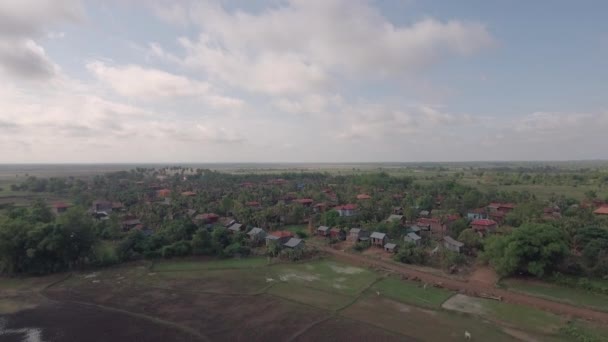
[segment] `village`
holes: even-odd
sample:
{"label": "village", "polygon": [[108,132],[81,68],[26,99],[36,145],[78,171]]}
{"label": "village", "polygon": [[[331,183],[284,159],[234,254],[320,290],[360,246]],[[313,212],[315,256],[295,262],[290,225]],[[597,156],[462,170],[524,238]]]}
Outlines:
{"label": "village", "polygon": [[[114,257],[108,262],[145,255],[168,257],[195,254],[188,236],[204,229],[206,239],[211,240],[214,233],[221,237],[222,244],[210,253],[221,255],[231,242],[237,255],[280,255],[287,255],[294,261],[315,254],[316,248],[324,246],[381,259],[434,267],[449,273],[473,274],[478,267],[489,260],[479,261],[485,241],[498,237],[510,236],[512,231],[524,223],[554,225],[572,221],[577,216],[603,224],[603,217],[608,217],[608,204],[596,198],[577,201],[561,197],[548,202],[536,199],[525,193],[502,193],[491,197],[476,190],[447,181],[422,187],[408,178],[396,178],[381,174],[341,177],[319,174],[285,174],[283,179],[264,175],[236,176],[205,170],[174,167],[161,169],[140,169],[95,177],[92,183],[64,183],[64,187],[89,188],[75,201],[47,202],[55,215],[60,216],[72,207],[84,208],[99,230],[103,230],[110,249],[122,248],[120,243],[140,235],[152,242],[136,251],[123,252],[121,258]],[[29,179],[21,187],[41,180]],[[168,229],[177,237],[167,236]],[[579,253],[585,246],[577,246]],[[100,198],[95,194],[108,194]]]}
{"label": "village", "polygon": [[[561,317],[576,317],[578,323],[558,323],[552,333],[571,337],[578,333],[592,336],[584,322],[604,319],[604,292],[602,277],[605,273],[603,247],[608,215],[607,203],[591,193],[579,199],[556,195],[543,199],[526,192],[484,192],[453,179],[438,178],[431,182],[379,172],[344,175],[317,172],[272,174],[260,173],[231,173],[183,167],[163,167],[104,173],[90,177],[40,178],[31,176],[10,185],[13,196],[21,193],[26,202],[2,204],[1,234],[19,236],[9,240],[31,246],[28,250],[3,249],[3,273],[21,276],[45,275],[42,279],[69,276],[52,290],[43,290],[40,296],[70,304],[69,292],[90,296],[89,303],[106,303],[96,295],[98,289],[137,301],[140,295],[123,293],[123,283],[146,292],[170,281],[170,288],[182,294],[201,288],[224,297],[226,291],[248,298],[250,292],[241,292],[241,280],[248,279],[256,293],[281,299],[272,308],[281,308],[284,300],[304,304],[312,302],[315,309],[333,310],[342,317],[355,318],[346,303],[373,301],[398,301],[449,313],[436,338],[459,335],[476,339],[483,336],[501,336],[467,324],[465,331],[452,328],[453,311],[479,317],[489,317],[500,326],[511,319],[504,314],[536,307]],[[517,321],[509,338],[539,332]],[[103,304],[133,312],[141,312],[127,301]],[[508,245],[538,250],[530,254],[514,254],[504,248]],[[550,297],[536,295],[538,281],[556,293]],[[385,327],[394,332],[418,337],[410,330],[402,330],[396,322]],[[581,307],[567,304],[574,295],[582,301]],[[71,245],[74,254],[66,258],[64,240]],[[144,266],[149,270],[145,279],[136,269]],[[276,324],[284,318],[273,315],[268,324]],[[203,280],[185,284],[190,277]],[[57,249],[45,243],[52,238]],[[365,322],[375,319],[365,313]],[[367,276],[357,281],[359,272]],[[162,273],[162,279],[149,278]],[[315,329],[305,329],[307,336]],[[206,267],[219,267],[215,272]]]}

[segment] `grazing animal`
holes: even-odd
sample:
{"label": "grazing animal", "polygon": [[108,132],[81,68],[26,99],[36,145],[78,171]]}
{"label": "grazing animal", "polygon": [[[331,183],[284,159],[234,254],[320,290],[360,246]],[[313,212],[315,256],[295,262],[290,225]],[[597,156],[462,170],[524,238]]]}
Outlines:
{"label": "grazing animal", "polygon": [[471,335],[468,331],[465,330],[464,336],[466,338],[464,339],[471,340],[472,336]]}
{"label": "grazing animal", "polygon": [[424,289],[425,291],[426,289],[428,284],[426,282],[423,287]]}
{"label": "grazing animal", "polygon": [[377,296],[380,296],[380,292],[378,291],[376,292]]}

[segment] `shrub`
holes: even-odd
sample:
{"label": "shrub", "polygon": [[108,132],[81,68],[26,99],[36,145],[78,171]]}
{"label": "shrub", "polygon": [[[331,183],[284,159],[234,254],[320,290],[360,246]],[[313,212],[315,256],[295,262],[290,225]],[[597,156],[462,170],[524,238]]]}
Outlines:
{"label": "shrub", "polygon": [[96,266],[107,266],[115,264],[120,261],[117,254],[115,247],[108,243],[97,243],[92,250],[91,263]]}
{"label": "shrub", "polygon": [[354,250],[360,252],[370,247],[370,242],[368,241],[363,241],[356,243],[353,247]]}

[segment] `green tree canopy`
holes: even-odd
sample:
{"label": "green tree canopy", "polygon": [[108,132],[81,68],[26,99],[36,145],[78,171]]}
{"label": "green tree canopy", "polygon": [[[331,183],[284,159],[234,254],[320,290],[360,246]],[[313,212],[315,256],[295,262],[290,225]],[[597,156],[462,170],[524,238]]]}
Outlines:
{"label": "green tree canopy", "polygon": [[483,256],[496,270],[501,275],[505,276],[520,273],[530,274],[539,277],[541,277],[554,269],[563,259],[569,252],[565,235],[561,229],[547,224],[525,224],[514,230],[512,234],[504,236],[494,236],[487,239],[484,245],[485,250]]}

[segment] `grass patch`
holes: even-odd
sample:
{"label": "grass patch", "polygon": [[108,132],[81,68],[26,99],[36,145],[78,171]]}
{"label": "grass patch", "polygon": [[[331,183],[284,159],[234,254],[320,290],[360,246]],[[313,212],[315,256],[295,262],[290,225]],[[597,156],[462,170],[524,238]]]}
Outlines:
{"label": "grass patch", "polygon": [[267,292],[277,296],[304,304],[313,306],[321,309],[332,310],[336,310],[345,306],[354,300],[353,297],[340,294],[327,292],[312,288],[303,286],[286,283],[279,283],[270,288]]}
{"label": "grass patch", "polygon": [[321,260],[312,262],[297,264],[281,264],[272,268],[273,272],[276,279],[289,283],[293,283],[315,288],[326,291],[353,296],[359,294],[377,279],[377,275],[369,270],[340,263],[330,260]]}
{"label": "grass patch", "polygon": [[608,312],[608,296],[578,288],[574,288],[536,281],[528,281],[516,279],[510,279],[500,282],[510,290],[516,291],[547,299],[565,303],[577,306],[583,306],[602,311]]}
{"label": "grass patch", "polygon": [[340,313],[345,317],[366,322],[378,327],[407,336],[404,340],[427,341],[464,341],[464,330],[470,331],[474,341],[490,341],[494,342],[505,341],[513,341],[514,339],[506,334],[496,325],[483,323],[481,319],[473,316],[463,315],[451,312],[428,309],[421,309],[385,297],[372,294],[358,301]]}
{"label": "grass patch", "polygon": [[263,267],[268,265],[268,261],[267,258],[259,257],[252,257],[248,258],[213,260],[203,260],[197,261],[193,260],[169,261],[162,261],[154,264],[152,268],[153,272],[194,271],[198,270],[231,269],[243,269],[255,267]]}
{"label": "grass patch", "polygon": [[373,285],[371,290],[380,292],[382,296],[387,296],[398,301],[422,307],[435,308],[440,308],[442,303],[454,294],[452,291],[435,288],[429,285],[426,289],[418,283],[403,281],[393,278],[387,278]]}
{"label": "grass patch", "polygon": [[479,299],[488,315],[496,319],[530,331],[534,331],[542,333],[552,333],[557,331],[562,324],[562,319],[557,315],[529,307],[520,305],[505,303],[487,299]]}

